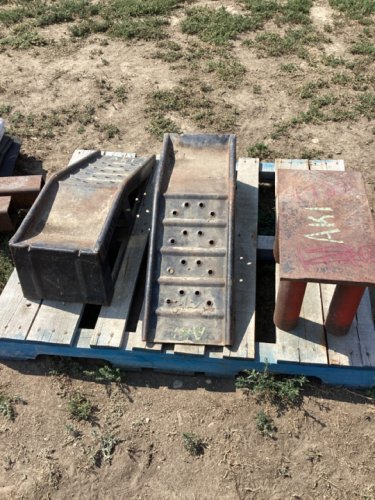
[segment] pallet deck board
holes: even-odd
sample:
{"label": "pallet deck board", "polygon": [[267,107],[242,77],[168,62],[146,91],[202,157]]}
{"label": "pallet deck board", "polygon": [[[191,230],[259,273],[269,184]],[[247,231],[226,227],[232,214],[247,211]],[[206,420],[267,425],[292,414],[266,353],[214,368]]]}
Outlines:
{"label": "pallet deck board", "polygon": [[22,290],[19,281],[17,271],[14,269],[0,297],[0,340],[4,340],[25,341],[30,327],[40,307],[41,301],[24,298]]}
{"label": "pallet deck board", "polygon": [[51,301],[44,300],[41,305],[33,323],[26,338],[27,342],[51,343],[70,346],[73,342],[74,336],[83,312],[84,304],[78,303],[74,303]]}
{"label": "pallet deck board", "polygon": [[[328,337],[327,345],[323,326],[324,295],[333,292],[328,290],[322,292],[319,284],[309,283],[302,310],[303,328],[293,332],[277,332],[276,344],[255,342],[252,326],[255,314],[250,305],[255,299],[255,291],[245,283],[251,276],[255,279],[255,266],[247,264],[272,253],[273,237],[256,237],[256,224],[249,223],[249,219],[239,217],[239,224],[245,225],[250,246],[235,247],[235,259],[239,256],[244,258],[235,263],[235,282],[239,275],[236,269],[240,269],[240,273],[245,273],[240,290],[242,304],[246,304],[245,316],[236,308],[236,331],[239,332],[238,323],[242,324],[246,335],[235,334],[236,340],[232,348],[226,347],[147,343],[142,340],[143,307],[135,331],[127,331],[127,322],[122,318],[117,343],[111,350],[99,344],[91,345],[94,329],[79,328],[80,307],[67,313],[56,307],[54,320],[49,302],[33,301],[23,298],[16,271],[12,275],[0,297],[0,358],[17,359],[33,359],[42,354],[103,359],[127,370],[153,369],[170,373],[204,373],[208,376],[233,377],[245,369],[263,370],[266,362],[270,371],[286,374],[301,374],[318,377],[325,383],[355,388],[368,388],[375,384],[375,333],[368,290],[365,294],[358,310],[356,320],[347,339]],[[251,197],[243,200],[243,211],[256,214],[258,180],[255,165],[261,170],[258,160],[247,159],[238,165],[238,200],[240,204],[243,178],[242,165],[252,165],[251,174],[247,171],[247,182],[252,184],[254,190]],[[310,168],[343,169],[343,160],[310,161]],[[120,299],[112,314],[102,311],[100,318],[116,322],[119,316],[125,316],[121,308],[123,303]],[[284,166],[291,168],[306,167],[308,160],[277,160],[276,167]],[[33,336],[32,332],[40,327],[40,331]],[[111,153],[125,157],[126,153]],[[78,158],[87,153],[81,150]],[[69,334],[64,334],[69,324]]]}
{"label": "pallet deck board", "polygon": [[237,171],[237,185],[235,214],[234,267],[233,305],[234,325],[233,345],[229,347],[224,347],[223,352],[224,357],[254,358],[255,352],[255,326],[256,276],[257,243],[258,207],[259,159],[242,159],[238,162]]}

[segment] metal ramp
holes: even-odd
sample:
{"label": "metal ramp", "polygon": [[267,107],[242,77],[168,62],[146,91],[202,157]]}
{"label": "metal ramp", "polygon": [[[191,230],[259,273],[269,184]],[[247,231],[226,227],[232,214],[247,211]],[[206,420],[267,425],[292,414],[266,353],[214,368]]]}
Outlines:
{"label": "metal ramp", "polygon": [[156,181],[150,240],[143,329],[143,339],[152,342],[216,345],[231,345],[231,329],[235,182],[235,135],[189,135],[165,134],[162,153]]}
{"label": "metal ramp", "polygon": [[108,305],[111,301],[121,259],[125,252],[133,220],[129,199],[129,195],[151,174],[155,164],[155,155],[145,158],[130,158],[120,157],[109,154],[102,156],[100,151],[95,151],[88,156],[77,161],[51,177],[11,241],[10,245],[24,296],[31,299]]}

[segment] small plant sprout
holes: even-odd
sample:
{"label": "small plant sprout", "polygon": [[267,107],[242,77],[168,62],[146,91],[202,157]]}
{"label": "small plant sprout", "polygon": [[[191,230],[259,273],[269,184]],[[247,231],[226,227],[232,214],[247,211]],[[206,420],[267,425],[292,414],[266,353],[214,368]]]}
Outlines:
{"label": "small plant sprout", "polygon": [[14,422],[15,414],[13,406],[15,404],[21,403],[25,404],[25,401],[19,396],[15,396],[11,397],[5,394],[0,394],[0,414],[7,418],[9,420]]}
{"label": "small plant sprout", "polygon": [[192,432],[188,432],[190,433],[183,433],[182,435],[185,445],[184,443],[184,448],[190,455],[194,456],[198,456],[203,454],[204,452],[204,446],[202,438]]}
{"label": "small plant sprout", "polygon": [[274,424],[272,419],[269,414],[264,413],[264,412],[263,408],[254,418],[256,419],[256,426],[259,431],[261,435],[266,435],[272,439],[273,435],[272,431],[276,431],[276,428]]}
{"label": "small plant sprout", "polygon": [[259,85],[254,85],[253,88],[253,93],[256,94],[261,94],[261,86]]}
{"label": "small plant sprout", "polygon": [[316,448],[310,448],[304,453],[305,455],[307,460],[309,460],[313,463],[316,462],[320,462],[322,455]]}
{"label": "small plant sprout", "polygon": [[86,399],[78,390],[73,396],[69,398],[68,407],[61,411],[66,411],[74,418],[78,420],[88,420],[90,417],[93,410],[91,403],[91,401]]}

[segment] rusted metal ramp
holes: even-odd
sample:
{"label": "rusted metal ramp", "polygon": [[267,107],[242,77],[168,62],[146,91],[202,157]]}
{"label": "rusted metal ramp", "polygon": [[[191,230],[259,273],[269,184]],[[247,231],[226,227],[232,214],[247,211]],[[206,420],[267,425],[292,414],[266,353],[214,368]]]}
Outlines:
{"label": "rusted metal ramp", "polygon": [[208,345],[232,345],[231,329],[235,181],[235,168],[236,154],[234,135],[189,135],[165,134],[155,190],[148,263],[143,331],[143,339],[150,342],[203,344]]}
{"label": "rusted metal ramp", "polygon": [[118,256],[124,255],[133,222],[132,212],[128,197],[151,173],[155,164],[155,155],[145,158],[130,158],[114,156],[110,154],[102,156],[100,151],[94,151],[89,156],[79,159],[69,166],[51,177],[11,241],[10,245],[24,296],[30,299],[108,305],[111,301],[121,260]]}

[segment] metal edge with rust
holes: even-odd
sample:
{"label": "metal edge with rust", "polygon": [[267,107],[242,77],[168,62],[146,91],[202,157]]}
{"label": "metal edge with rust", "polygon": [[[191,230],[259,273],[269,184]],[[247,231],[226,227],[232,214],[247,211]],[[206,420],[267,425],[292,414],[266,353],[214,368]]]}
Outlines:
{"label": "metal edge with rust", "polygon": [[149,250],[147,262],[147,266],[144,309],[144,316],[142,328],[142,340],[147,342],[147,334],[149,330],[152,310],[152,301],[153,279],[156,259],[155,258],[155,252],[157,233],[157,221],[160,202],[160,197],[164,172],[167,170],[169,161],[169,150],[171,142],[170,138],[170,134],[164,134],[163,145],[158,168],[156,173],[156,177],[153,202],[152,212],[151,229],[149,243]]}

